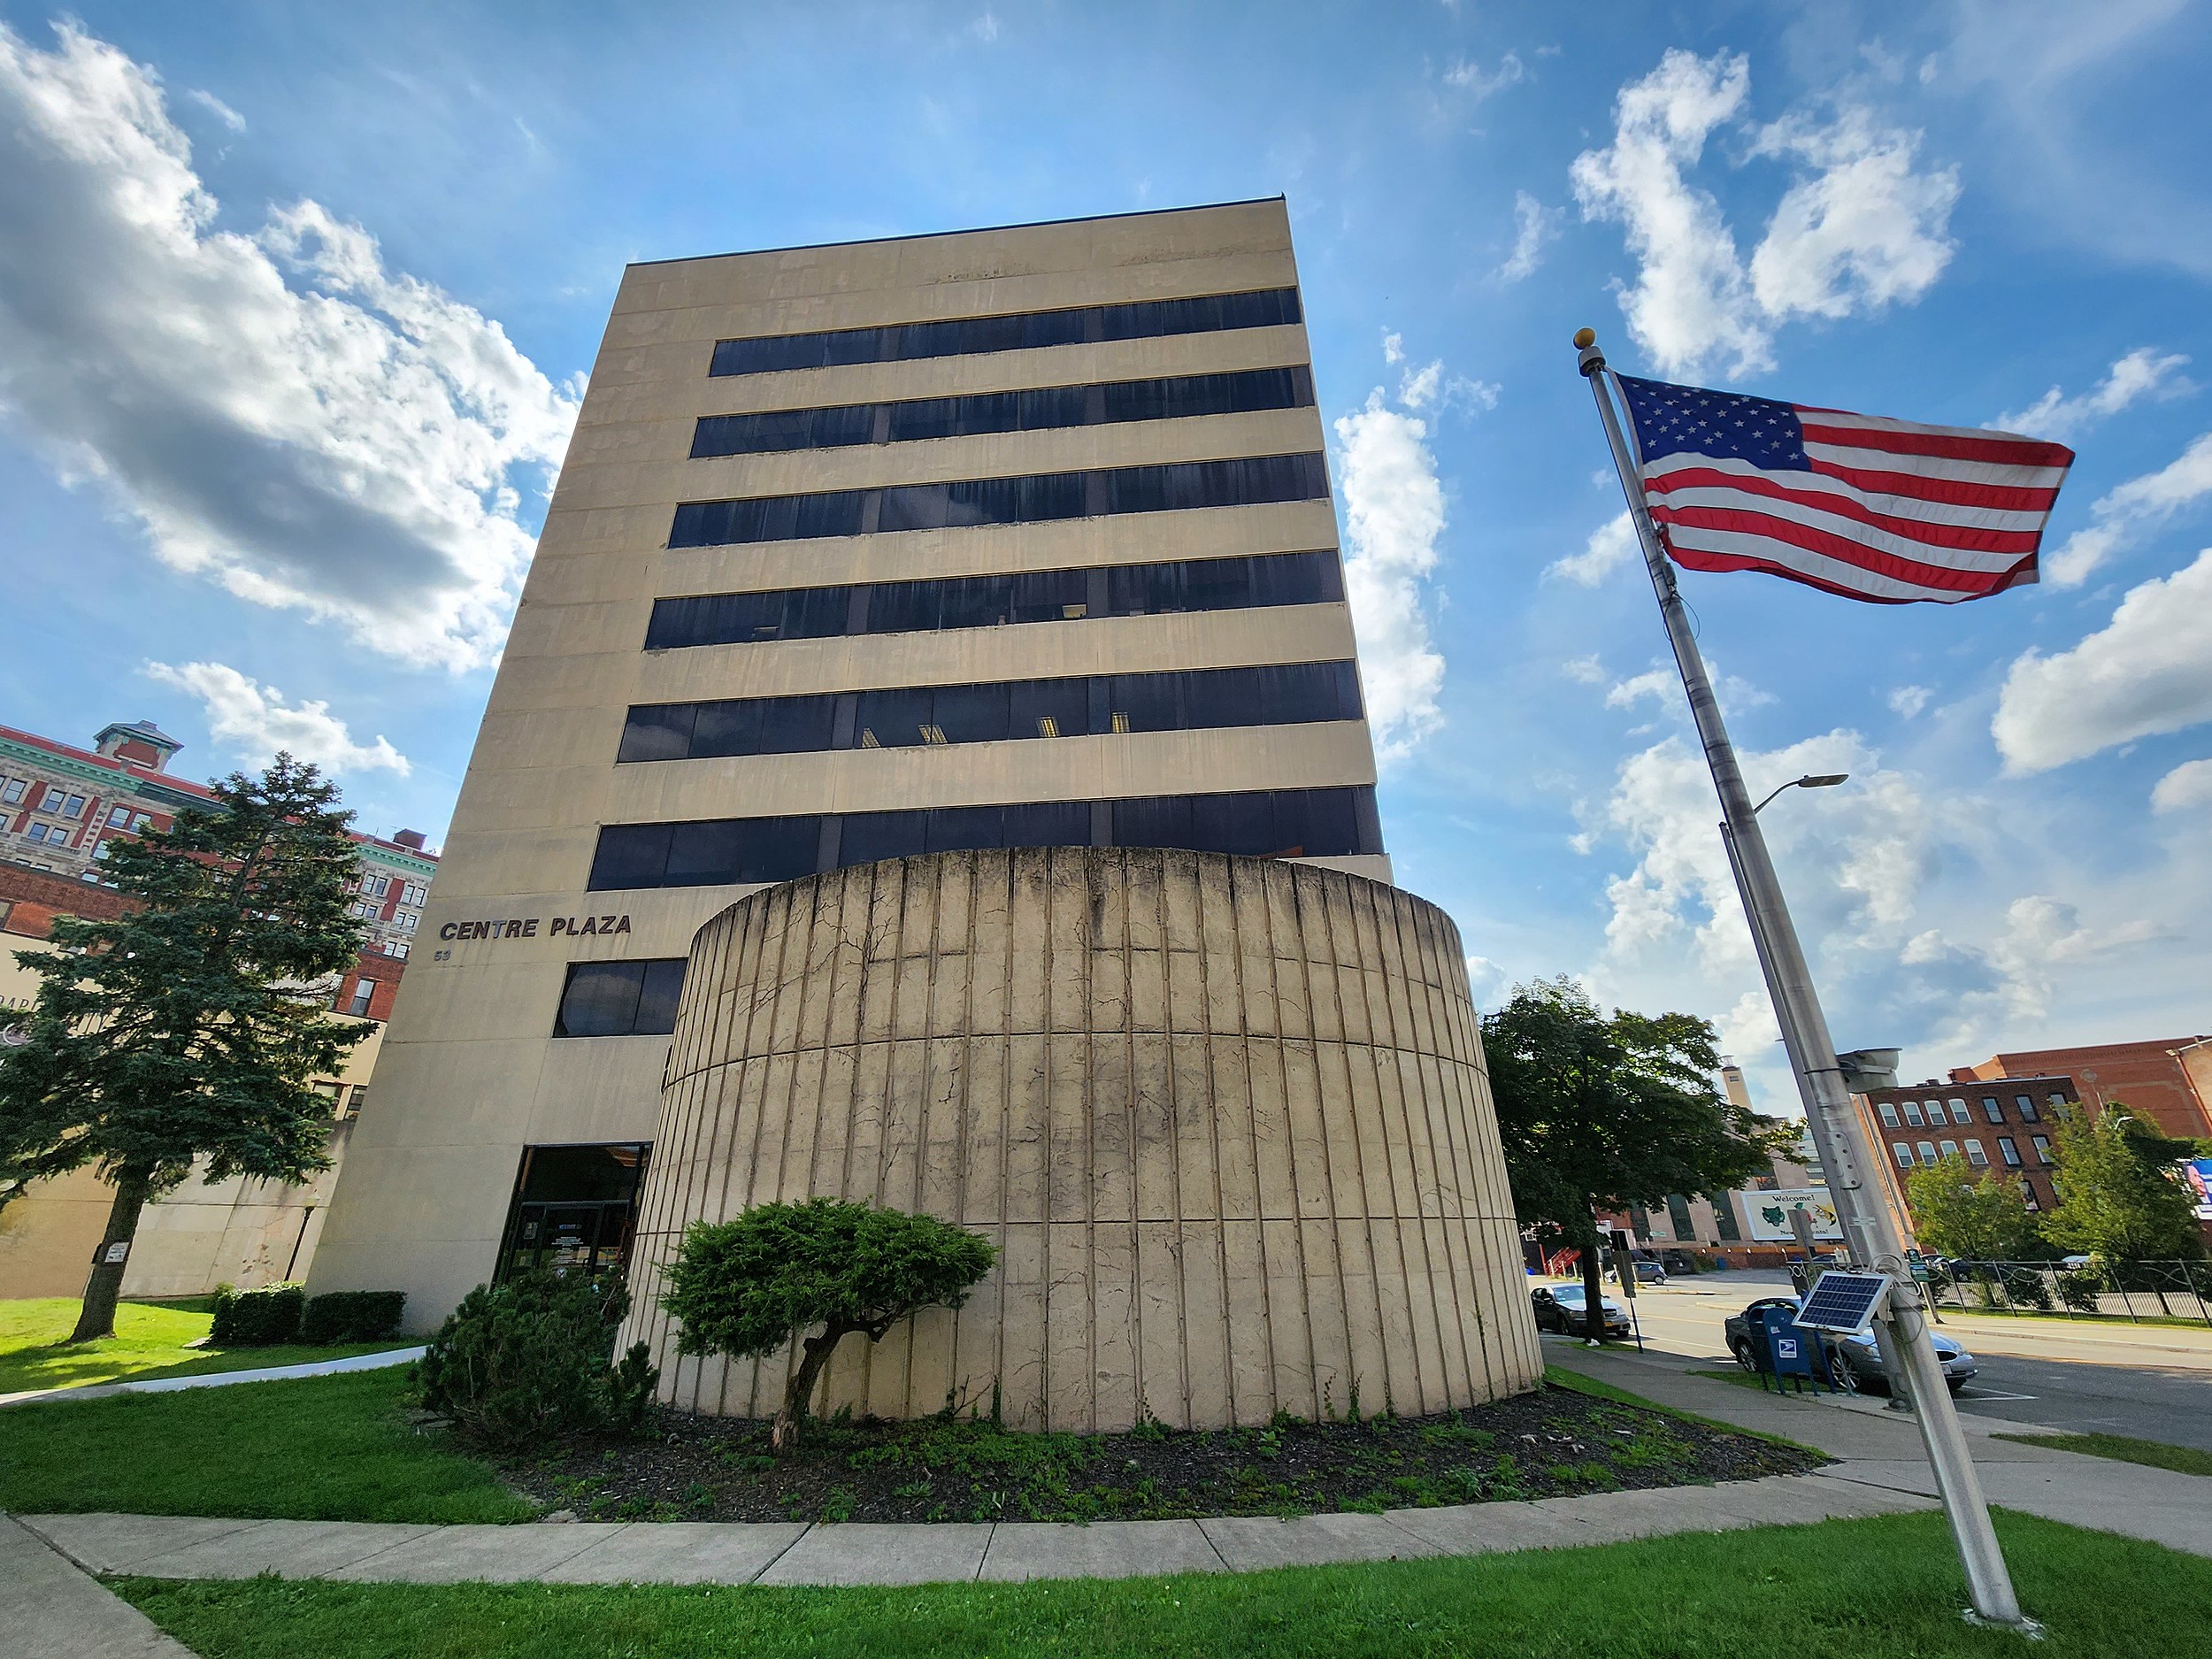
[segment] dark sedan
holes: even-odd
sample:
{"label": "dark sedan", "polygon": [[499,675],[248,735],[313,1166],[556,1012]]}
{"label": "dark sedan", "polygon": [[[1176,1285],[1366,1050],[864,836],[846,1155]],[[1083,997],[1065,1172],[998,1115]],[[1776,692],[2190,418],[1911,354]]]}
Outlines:
{"label": "dark sedan", "polygon": [[[1566,1334],[1588,1336],[1589,1333],[1585,1288],[1578,1284],[1555,1286],[1538,1286],[1532,1290],[1532,1303],[1538,1329]],[[1609,1339],[1627,1339],[1631,1334],[1631,1324],[1626,1311],[1610,1298],[1601,1298],[1602,1336]]]}

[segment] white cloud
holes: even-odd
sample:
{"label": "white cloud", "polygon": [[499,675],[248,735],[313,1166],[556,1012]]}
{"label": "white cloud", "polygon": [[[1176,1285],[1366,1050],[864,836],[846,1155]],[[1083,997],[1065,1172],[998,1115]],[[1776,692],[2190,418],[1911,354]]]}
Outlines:
{"label": "white cloud", "polygon": [[1622,87],[1616,101],[1616,134],[1610,147],[1578,155],[1569,173],[1585,219],[1619,220],[1640,267],[1637,283],[1618,295],[1631,330],[1663,372],[1687,372],[1715,355],[1732,355],[1738,374],[1755,372],[1770,364],[1769,336],[1757,317],[1733,238],[1715,197],[1687,184],[1683,170],[1699,161],[1707,136],[1741,111],[1749,91],[1748,59],[1717,52],[1709,60],[1673,48],[1649,75]]}
{"label": "white cloud", "polygon": [[1517,191],[1515,202],[1516,235],[1511,251],[1497,273],[1504,282],[1518,281],[1532,274],[1540,265],[1543,245],[1558,235],[1557,211],[1545,209],[1539,199],[1525,190]]}
{"label": "white cloud", "polygon": [[1788,116],[1761,131],[1753,150],[1759,155],[1793,157],[1816,171],[1793,183],[1779,204],[1749,265],[1753,293],[1763,312],[1778,319],[1801,313],[1835,319],[1915,299],[1937,280],[1955,249],[1945,232],[1960,188],[1955,168],[1917,173],[1912,168],[1919,136],[1900,129],[1880,129],[1864,108],[1846,107],[1827,127],[1816,126],[1801,115]]}
{"label": "white cloud", "polygon": [[1678,693],[1682,681],[1673,670],[1655,666],[1642,673],[1617,683],[1609,688],[1605,698],[1605,707],[1628,710],[1647,696],[1663,706],[1669,705]]}
{"label": "white cloud", "polygon": [[1511,976],[1504,967],[1485,956],[1471,955],[1466,958],[1465,964],[1473,998],[1478,1009],[1494,1008],[1502,1003],[1509,991]]}
{"label": "white cloud", "polygon": [[[1396,401],[1409,410],[1458,407],[1471,411],[1494,410],[1503,389],[1497,384],[1447,373],[1440,358],[1416,370],[1409,368],[1402,373]],[[1386,348],[1397,348],[1399,355],[1389,361],[1402,361],[1403,354],[1399,335],[1392,334],[1386,342]]]}
{"label": "white cloud", "polygon": [[495,658],[531,547],[516,476],[557,466],[576,412],[575,388],[557,388],[515,349],[498,325],[423,281],[384,268],[374,239],[310,201],[274,210],[257,237],[213,228],[217,211],[150,71],[65,23],[46,53],[0,26],[0,240],[40,256],[0,263],[0,375],[6,418],[69,482],[93,482],[145,528],[157,556],[254,603],[334,622],[365,645],[412,664],[465,669]]}
{"label": "white cloud", "polygon": [[1402,334],[1396,332],[1386,332],[1383,336],[1382,345],[1386,364],[1394,365],[1403,362],[1406,355],[1403,349]]}
{"label": "white cloud", "polygon": [[411,764],[380,734],[366,744],[355,743],[345,722],[330,714],[327,702],[310,700],[287,706],[278,688],[261,686],[226,664],[199,661],[179,667],[150,662],[144,670],[150,678],[191,694],[202,702],[215,742],[254,764],[264,764],[280,749],[335,774],[381,770],[409,776]]}
{"label": "white cloud", "polygon": [[2103,380],[2090,392],[2073,398],[2064,397],[2061,386],[2054,385],[2039,399],[2025,409],[2000,415],[1991,425],[1995,428],[2062,442],[2098,421],[2122,411],[2146,396],[2165,402],[2196,390],[2194,384],[2177,373],[2191,360],[2179,353],[2162,355],[2149,348],[2137,348],[2114,362]]}
{"label": "white cloud", "polygon": [[2154,811],[2161,813],[2212,808],[2212,758],[2188,761],[2167,772],[2154,788],[2150,801]]}
{"label": "white cloud", "polygon": [[1468,93],[1478,102],[1526,78],[1527,71],[1518,56],[1509,51],[1501,59],[1495,70],[1485,73],[1478,64],[1469,60],[1458,60],[1445,71],[1444,79],[1447,84]]}
{"label": "white cloud", "polygon": [[248,126],[245,118],[214,95],[204,89],[189,89],[185,95],[188,100],[207,110],[233,133],[243,133]]}
{"label": "white cloud", "polygon": [[995,42],[1001,32],[1001,21],[995,13],[987,11],[972,20],[970,26],[970,32],[979,41],[987,44]]}
{"label": "white cloud", "polygon": [[1908,720],[1916,718],[1927,705],[1933,694],[1930,687],[1915,684],[1896,687],[1888,695],[1887,703],[1891,710]]}
{"label": "white cloud", "polygon": [[1334,422],[1349,547],[1346,565],[1348,595],[1357,634],[1370,719],[1382,759],[1398,759],[1441,722],[1439,701],[1447,665],[1432,640],[1422,603],[1425,587],[1439,563],[1438,543],[1446,525],[1445,499],[1423,419],[1387,406],[1379,387],[1363,407]]}
{"label": "white cloud", "polygon": [[1796,111],[1754,134],[1750,155],[1796,160],[1808,169],[1786,192],[1747,268],[1717,200],[1686,179],[1715,131],[1742,120],[1749,94],[1748,59],[1723,51],[1705,58],[1672,48],[1651,73],[1620,88],[1612,144],[1578,155],[1569,171],[1585,219],[1619,221],[1639,265],[1638,280],[1617,293],[1632,334],[1663,373],[1687,373],[1718,360],[1736,377],[1771,368],[1773,328],[1795,315],[1841,318],[1915,299],[1938,278],[1951,255],[1947,220],[1959,191],[1955,170],[1914,171],[1918,134],[1880,126],[1868,109],[1841,104],[1824,124]]}
{"label": "white cloud", "polygon": [[2124,482],[2092,504],[2092,524],[2072,534],[2056,553],[2042,563],[2042,574],[2054,587],[2078,587],[2109,557],[2177,512],[2212,493],[2212,432],[2197,437],[2181,455],[2160,471]]}
{"label": "white cloud", "polygon": [[2212,720],[2212,652],[2206,646],[2206,618],[2212,616],[2212,549],[2207,549],[2191,565],[2166,578],[2147,581],[2128,591],[2108,626],[2070,649],[2047,657],[2032,649],[2012,663],[1991,728],[2008,773],[2043,772],[2119,744]]}
{"label": "white cloud", "polygon": [[1546,567],[1545,576],[1555,577],[1594,588],[1614,572],[1639,557],[1638,540],[1629,512],[1624,511],[1591,534],[1583,551],[1563,557]]}
{"label": "white cloud", "polygon": [[1598,657],[1593,654],[1571,660],[1562,665],[1561,672],[1569,679],[1578,683],[1587,685],[1603,684],[1608,677]]}

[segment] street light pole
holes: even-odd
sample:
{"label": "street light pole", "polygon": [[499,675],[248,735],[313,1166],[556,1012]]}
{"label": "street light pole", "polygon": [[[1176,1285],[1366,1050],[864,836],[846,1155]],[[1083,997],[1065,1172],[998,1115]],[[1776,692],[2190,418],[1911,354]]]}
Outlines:
{"label": "street light pole", "polygon": [[1724,814],[1724,829],[1742,899],[1782,1032],[1806,1100],[1809,1126],[1847,1215],[1846,1230],[1867,1261],[1893,1279],[1886,1307],[1923,1438],[1966,1578],[1975,1614],[1985,1621],[2016,1628],[2030,1627],[2019,1607],[1904,1255],[1904,1241],[1885,1208],[1861,1202],[1858,1173],[1865,1157],[1864,1144],[1808,966],[1662,541],[1646,504],[1640,470],[1616,404],[1617,391],[1593,330],[1576,334],[1579,372],[1589,380]]}

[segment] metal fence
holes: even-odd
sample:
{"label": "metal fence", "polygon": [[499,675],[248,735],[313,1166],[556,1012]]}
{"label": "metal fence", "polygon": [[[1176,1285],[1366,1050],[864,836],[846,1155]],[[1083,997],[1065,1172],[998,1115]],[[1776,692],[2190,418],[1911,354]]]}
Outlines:
{"label": "metal fence", "polygon": [[2175,1318],[2201,1322],[2212,1328],[2212,1263],[2176,1261],[2118,1263],[2070,1267],[2055,1263],[1992,1262],[1955,1263],[1931,1273],[1927,1286],[1937,1307],[1961,1310],[2047,1313],[2073,1318]]}

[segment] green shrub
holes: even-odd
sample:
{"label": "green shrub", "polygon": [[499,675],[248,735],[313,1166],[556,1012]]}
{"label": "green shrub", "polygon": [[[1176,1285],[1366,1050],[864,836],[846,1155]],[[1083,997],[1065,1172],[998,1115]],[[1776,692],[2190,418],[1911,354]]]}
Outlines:
{"label": "green shrub", "polygon": [[2062,1271],[2056,1275],[2057,1295],[2067,1309],[2077,1313],[2093,1314],[2101,1311],[2100,1295],[2102,1288],[2102,1275],[2093,1271]]}
{"label": "green shrub", "polygon": [[927,1216],[817,1198],[756,1206],[728,1223],[692,1225],[672,1266],[663,1307],[682,1323],[680,1351],[756,1358],[799,1343],[801,1361],[791,1371],[772,1433],[772,1447],[781,1451],[795,1443],[808,1411],[815,1383],[841,1339],[856,1331],[878,1340],[889,1327],[928,1305],[958,1308],[996,1259],[996,1248],[963,1229]]}
{"label": "green shrub", "polygon": [[613,1340],[630,1303],[619,1278],[541,1271],[472,1290],[435,1334],[414,1370],[417,1400],[426,1409],[449,1418],[465,1436],[495,1448],[515,1448],[549,1437],[635,1424],[649,1402],[658,1372],[647,1363],[647,1345],[635,1344],[619,1369],[610,1364]]}
{"label": "green shrub", "polygon": [[210,1340],[217,1348],[266,1346],[292,1342],[297,1339],[302,1321],[303,1290],[300,1284],[287,1282],[241,1292],[220,1286],[214,1300]]}
{"label": "green shrub", "polygon": [[301,1339],[307,1343],[325,1345],[379,1340],[396,1332],[403,1314],[405,1293],[398,1291],[355,1291],[327,1293],[307,1301],[301,1324]]}

